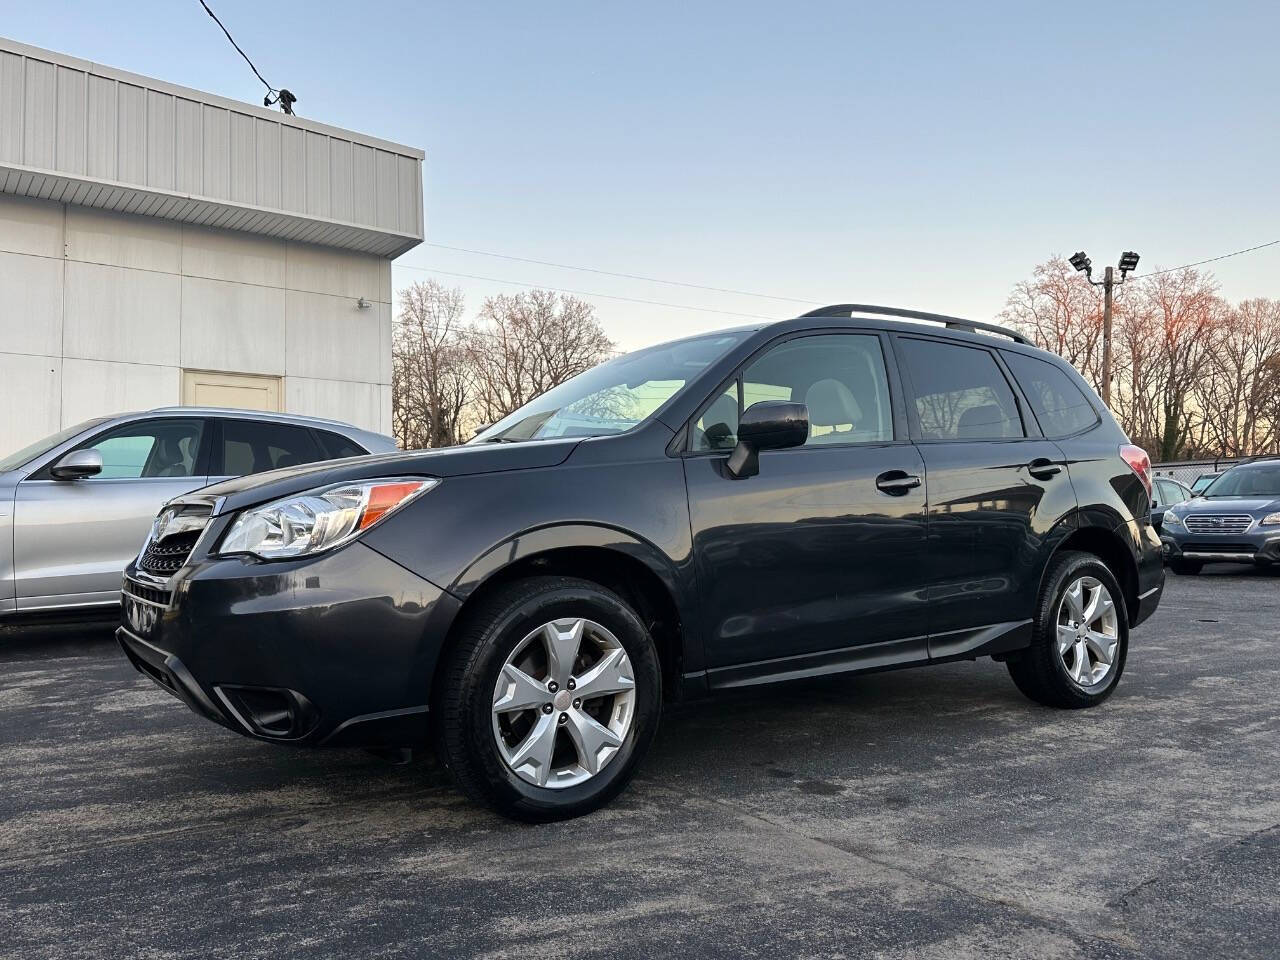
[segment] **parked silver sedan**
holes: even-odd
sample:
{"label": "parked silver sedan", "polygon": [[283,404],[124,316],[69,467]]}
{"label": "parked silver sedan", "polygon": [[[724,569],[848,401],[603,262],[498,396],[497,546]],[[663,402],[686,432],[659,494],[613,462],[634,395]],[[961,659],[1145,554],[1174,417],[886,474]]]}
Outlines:
{"label": "parked silver sedan", "polygon": [[0,459],[0,619],[118,606],[122,571],[138,551],[161,505],[171,498],[222,479],[323,460],[396,450],[393,439],[339,422],[285,414],[214,408],[172,407],[85,421]]}

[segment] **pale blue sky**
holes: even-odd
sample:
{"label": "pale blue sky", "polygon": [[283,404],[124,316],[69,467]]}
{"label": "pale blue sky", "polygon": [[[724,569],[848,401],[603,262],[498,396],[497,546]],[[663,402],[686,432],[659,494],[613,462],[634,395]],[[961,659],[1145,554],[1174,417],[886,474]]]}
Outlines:
{"label": "pale blue sky", "polygon": [[[1011,285],[1049,255],[1084,248],[1101,265],[1129,247],[1142,253],[1144,269],[1176,265],[1280,238],[1277,48],[1280,6],[1273,3],[664,3],[273,3],[209,0],[269,81],[297,93],[299,114],[424,148],[427,236],[438,243],[826,302],[882,302],[987,318],[1001,309]],[[122,4],[68,0],[0,0],[0,32],[15,39],[243,100],[260,102],[263,90],[195,0],[135,0]],[[792,315],[797,305],[627,281],[419,247],[400,264],[775,317]],[[595,300],[608,333],[628,348],[676,334],[742,323],[740,317]],[[1280,296],[1280,246],[1212,266],[1227,297]],[[515,286],[440,277],[465,288],[473,309],[487,293],[513,291]],[[397,267],[397,287],[425,274]]]}

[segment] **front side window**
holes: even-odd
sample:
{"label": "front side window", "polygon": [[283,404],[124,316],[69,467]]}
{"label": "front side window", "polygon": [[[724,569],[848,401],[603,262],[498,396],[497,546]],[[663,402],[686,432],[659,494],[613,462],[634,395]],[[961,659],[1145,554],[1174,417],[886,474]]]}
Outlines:
{"label": "front side window", "polygon": [[736,444],[739,413],[760,401],[802,401],[808,407],[810,426],[808,446],[859,443],[889,442],[893,440],[892,415],[886,370],[881,343],[877,336],[865,334],[837,334],[800,337],[781,343],[751,363],[742,373],[740,403],[736,384],[712,401],[695,422],[692,443],[694,451],[730,450]]}
{"label": "front side window", "polygon": [[923,440],[979,440],[1023,437],[1024,432],[1013,391],[990,352],[985,349],[935,341],[903,337],[897,341],[912,382],[914,404]]}
{"label": "front side window", "polygon": [[1005,350],[1004,357],[1047,437],[1062,437],[1071,435],[1096,424],[1099,420],[1096,412],[1083,393],[1064,371],[1051,362]]}
{"label": "front side window", "polygon": [[690,381],[744,339],[747,332],[727,332],[664,344],[627,354],[588,370],[539,396],[476,435],[472,443],[601,436],[624,433],[648,419]]}
{"label": "front side window", "polygon": [[95,450],[102,456],[103,469],[89,480],[116,479],[173,478],[194,476],[205,421],[197,419],[167,419],[144,421],[123,425],[107,432],[80,448]]}
{"label": "front side window", "polygon": [[0,473],[7,472],[28,463],[81,433],[105,421],[108,418],[94,418],[66,428],[18,450],[0,460]]}
{"label": "front side window", "polygon": [[298,426],[269,422],[238,419],[230,419],[222,421],[222,476],[242,476],[279,468],[302,465],[322,459],[322,454],[308,429]]}

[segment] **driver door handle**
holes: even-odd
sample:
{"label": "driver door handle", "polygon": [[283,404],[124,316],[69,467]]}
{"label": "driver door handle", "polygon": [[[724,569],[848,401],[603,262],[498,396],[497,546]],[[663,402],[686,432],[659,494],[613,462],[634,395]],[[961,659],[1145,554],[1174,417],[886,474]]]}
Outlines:
{"label": "driver door handle", "polygon": [[876,485],[879,490],[887,494],[898,496],[906,494],[909,490],[920,487],[922,481],[919,476],[908,474],[904,471],[895,470],[880,474],[876,480]]}
{"label": "driver door handle", "polygon": [[1028,472],[1033,478],[1041,480],[1047,480],[1061,473],[1062,469],[1062,465],[1053,462],[1046,458],[1036,458],[1028,466]]}

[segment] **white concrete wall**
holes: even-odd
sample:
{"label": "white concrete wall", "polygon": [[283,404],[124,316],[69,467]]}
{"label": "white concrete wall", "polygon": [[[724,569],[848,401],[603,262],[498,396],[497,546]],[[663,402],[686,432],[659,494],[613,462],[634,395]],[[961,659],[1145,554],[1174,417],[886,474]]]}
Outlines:
{"label": "white concrete wall", "polygon": [[[0,194],[0,376],[5,402],[0,405],[0,455],[86,417],[180,403],[183,368],[282,376],[285,411],[336,418],[385,433],[390,433],[391,261],[378,256]],[[359,310],[360,297],[373,305]]]}

